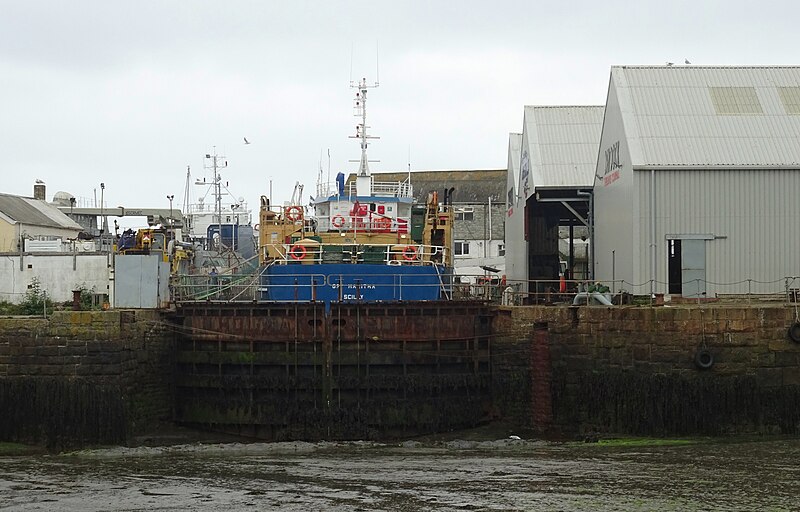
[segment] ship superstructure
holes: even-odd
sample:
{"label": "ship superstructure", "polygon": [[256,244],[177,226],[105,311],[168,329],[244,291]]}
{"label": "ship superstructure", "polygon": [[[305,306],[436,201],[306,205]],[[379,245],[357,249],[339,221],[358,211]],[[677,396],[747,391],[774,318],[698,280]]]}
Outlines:
{"label": "ship superstructure", "polygon": [[355,111],[360,120],[353,138],[359,141],[361,152],[358,173],[349,181],[339,172],[334,182],[318,184],[312,214],[301,203],[275,207],[262,195],[259,224],[261,264],[265,266],[262,282],[262,300],[330,300],[349,301],[437,300],[449,295],[449,282],[452,271],[452,210],[447,200],[439,202],[437,193],[430,193],[425,204],[414,204],[410,179],[393,182],[375,182],[370,172],[367,148],[370,140],[378,138],[367,133],[366,100],[369,87],[364,78],[356,84]]}

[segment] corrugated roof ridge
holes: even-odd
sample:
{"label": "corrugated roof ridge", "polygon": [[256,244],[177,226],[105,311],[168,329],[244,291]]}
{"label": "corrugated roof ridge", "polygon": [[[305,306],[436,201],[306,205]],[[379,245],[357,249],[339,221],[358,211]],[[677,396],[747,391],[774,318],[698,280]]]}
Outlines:
{"label": "corrugated roof ridge", "polygon": [[657,65],[612,65],[611,68],[632,69],[718,69],[800,69],[800,65],[716,65],[682,64],[675,63],[674,65],[669,66],[665,64]]}
{"label": "corrugated roof ridge", "polygon": [[30,196],[24,196],[13,194],[8,193],[0,192],[0,196],[4,196],[9,197],[24,199],[35,199],[34,197]]}
{"label": "corrugated roof ridge", "polygon": [[605,108],[605,105],[525,105],[526,109],[563,109],[586,108]]}

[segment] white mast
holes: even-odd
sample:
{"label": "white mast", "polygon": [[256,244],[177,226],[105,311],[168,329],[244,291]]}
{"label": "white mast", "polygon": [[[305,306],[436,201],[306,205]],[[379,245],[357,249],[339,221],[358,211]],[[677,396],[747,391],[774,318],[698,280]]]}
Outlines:
{"label": "white mast", "polygon": [[[222,252],[222,217],[221,184],[221,177],[218,171],[222,167],[227,167],[227,163],[224,156],[217,155],[216,149],[215,145],[213,154],[205,154],[206,162],[204,166],[207,169],[213,170],[213,182],[215,201],[216,218],[217,222],[219,239],[218,252]],[[198,185],[205,185],[205,182],[197,182]]]}
{"label": "white mast", "polygon": [[368,165],[367,148],[369,139],[380,139],[377,137],[368,135],[368,126],[366,122],[366,108],[367,92],[369,88],[375,88],[379,85],[376,81],[374,85],[368,86],[364,77],[360,82],[356,84],[351,82],[351,87],[358,89],[355,100],[355,116],[361,118],[361,122],[356,127],[356,134],[350,138],[360,139],[361,155],[356,182],[356,194],[359,196],[367,196],[371,195],[371,182],[370,173]]}

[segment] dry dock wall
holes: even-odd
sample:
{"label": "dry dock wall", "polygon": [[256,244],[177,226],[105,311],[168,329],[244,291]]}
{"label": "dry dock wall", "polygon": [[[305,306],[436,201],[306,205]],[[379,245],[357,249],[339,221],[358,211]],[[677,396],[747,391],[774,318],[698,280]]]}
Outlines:
{"label": "dry dock wall", "polygon": [[[588,434],[604,432],[650,435],[681,435],[743,433],[771,433],[794,434],[800,432],[800,345],[788,339],[787,330],[796,317],[792,306],[747,306],[741,307],[688,305],[676,307],[499,307],[493,325],[495,336],[493,366],[497,372],[518,375],[527,369],[527,379],[517,377],[518,384],[507,392],[517,400],[500,404],[503,413],[528,423],[538,430]],[[694,360],[698,350],[705,348],[714,358],[713,366],[701,370]]]}
{"label": "dry dock wall", "polygon": [[171,371],[174,342],[157,312],[140,310],[103,312],[56,312],[49,318],[0,318],[0,412],[0,440],[43,443],[54,450],[87,444],[127,444],[135,434],[145,431],[162,420],[170,420],[172,408]]}

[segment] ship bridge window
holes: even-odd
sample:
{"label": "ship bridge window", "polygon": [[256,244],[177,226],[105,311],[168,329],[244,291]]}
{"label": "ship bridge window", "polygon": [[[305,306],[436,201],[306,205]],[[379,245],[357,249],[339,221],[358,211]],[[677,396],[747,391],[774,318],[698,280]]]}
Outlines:
{"label": "ship bridge window", "polygon": [[454,219],[457,220],[472,221],[474,217],[474,209],[471,207],[462,207],[460,208],[456,208],[455,213]]}

